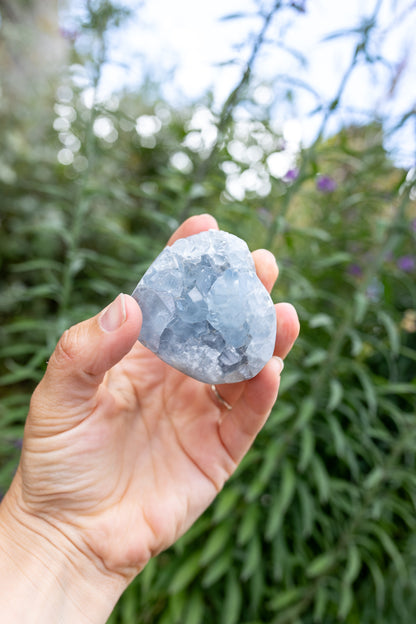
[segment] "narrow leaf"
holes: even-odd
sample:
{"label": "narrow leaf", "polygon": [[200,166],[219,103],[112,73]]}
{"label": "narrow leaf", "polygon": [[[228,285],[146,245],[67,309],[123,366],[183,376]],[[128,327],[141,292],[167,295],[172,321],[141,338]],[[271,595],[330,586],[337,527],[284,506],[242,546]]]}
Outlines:
{"label": "narrow leaf", "polygon": [[307,566],[306,571],[306,575],[310,578],[315,578],[319,576],[323,575],[327,573],[331,570],[335,563],[337,558],[335,553],[333,551],[329,551],[318,556]]}
{"label": "narrow leaf", "polygon": [[211,564],[206,571],[202,579],[202,587],[209,587],[220,579],[229,570],[232,563],[232,551],[228,550],[221,555],[213,562]]}
{"label": "narrow leaf", "polygon": [[275,536],[279,529],[284,516],[289,506],[294,494],[296,485],[296,477],[291,463],[288,459],[283,466],[280,489],[276,497],[269,510],[265,534],[266,540],[272,540]]}
{"label": "narrow leaf", "polygon": [[255,574],[258,567],[261,562],[261,545],[258,534],[256,534],[251,541],[247,550],[241,575],[241,579],[245,580],[249,579],[253,574]]}
{"label": "narrow leaf", "polygon": [[225,588],[225,597],[222,612],[222,624],[239,624],[242,605],[243,603],[243,596],[241,584],[238,580],[234,570],[232,569],[228,572]]}
{"label": "narrow leaf", "polygon": [[361,559],[360,552],[356,545],[352,544],[348,550],[348,556],[346,565],[343,577],[344,582],[350,585],[354,582],[358,575],[360,571],[361,567]]}
{"label": "narrow leaf", "polygon": [[187,558],[179,567],[168,587],[168,593],[173,594],[182,591],[189,585],[200,571],[200,561],[201,553],[196,551]]}
{"label": "narrow leaf", "polygon": [[202,549],[200,562],[201,566],[205,566],[211,562],[225,547],[230,539],[232,534],[230,523],[224,522],[214,529],[209,536],[204,548]]}
{"label": "narrow leaf", "polygon": [[202,624],[204,619],[204,602],[201,590],[195,589],[192,593],[188,601],[185,617],[183,624]]}
{"label": "narrow leaf", "polygon": [[336,379],[330,379],[330,394],[328,404],[328,410],[333,411],[337,408],[341,401],[343,396],[343,387],[341,383]]}

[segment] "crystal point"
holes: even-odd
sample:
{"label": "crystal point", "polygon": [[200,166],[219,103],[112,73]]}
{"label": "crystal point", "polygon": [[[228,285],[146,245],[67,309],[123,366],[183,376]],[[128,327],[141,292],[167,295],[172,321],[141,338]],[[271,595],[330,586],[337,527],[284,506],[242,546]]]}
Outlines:
{"label": "crystal point", "polygon": [[139,341],[165,362],[191,377],[210,384],[233,383],[254,377],[265,365],[273,354],[276,331],[276,314],[271,298],[256,274],[253,259],[245,242],[234,235],[222,231],[210,230],[177,241],[170,247],[165,248],[153,263],[138,284],[133,293],[142,310],[143,323]]}

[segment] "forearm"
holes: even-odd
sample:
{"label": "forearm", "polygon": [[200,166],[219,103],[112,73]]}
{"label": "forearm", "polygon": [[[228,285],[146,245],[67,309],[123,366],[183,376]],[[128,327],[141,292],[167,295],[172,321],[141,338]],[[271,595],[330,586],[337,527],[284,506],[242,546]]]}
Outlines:
{"label": "forearm", "polygon": [[14,509],[13,494],[9,494],[0,507],[0,617],[2,624],[42,624],[46,622],[53,624],[105,624],[119,596],[124,588],[123,583],[98,571],[96,565],[66,539],[52,526],[47,532],[43,523],[37,518],[23,517]]}

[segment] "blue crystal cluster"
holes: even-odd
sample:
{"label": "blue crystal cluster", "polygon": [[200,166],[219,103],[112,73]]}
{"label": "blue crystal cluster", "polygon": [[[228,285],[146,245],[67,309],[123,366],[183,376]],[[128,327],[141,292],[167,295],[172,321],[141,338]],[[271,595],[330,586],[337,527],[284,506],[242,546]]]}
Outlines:
{"label": "blue crystal cluster", "polygon": [[144,317],[139,341],[170,365],[188,375],[206,383],[215,384],[236,382],[254,377],[265,365],[273,354],[276,331],[276,320],[275,309],[270,296],[257,276],[253,260],[246,243],[234,235],[222,231],[210,230],[176,241],[171,247],[166,247],[149,268],[133,292],[133,296],[140,305]]}

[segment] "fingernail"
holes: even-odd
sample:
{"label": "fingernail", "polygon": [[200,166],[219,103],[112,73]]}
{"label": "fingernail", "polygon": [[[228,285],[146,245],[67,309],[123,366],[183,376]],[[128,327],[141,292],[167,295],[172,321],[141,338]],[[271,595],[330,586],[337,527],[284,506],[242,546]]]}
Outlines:
{"label": "fingernail", "polygon": [[280,376],[284,368],[284,363],[283,359],[277,356],[273,356],[273,359],[277,362],[280,367],[280,369],[278,373],[278,376]]}
{"label": "fingernail", "polygon": [[126,312],[124,296],[125,295],[121,294],[104,310],[99,318],[99,323],[102,329],[106,332],[112,332],[116,330],[123,324],[126,319]]}

